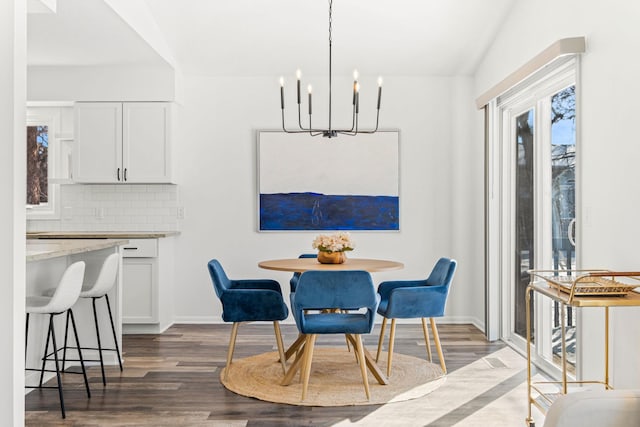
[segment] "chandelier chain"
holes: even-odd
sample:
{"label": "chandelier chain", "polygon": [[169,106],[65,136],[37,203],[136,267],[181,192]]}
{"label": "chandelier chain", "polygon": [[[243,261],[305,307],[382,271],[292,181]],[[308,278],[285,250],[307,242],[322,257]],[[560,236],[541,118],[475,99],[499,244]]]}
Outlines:
{"label": "chandelier chain", "polygon": [[329,0],[329,43],[332,43],[332,0]]}

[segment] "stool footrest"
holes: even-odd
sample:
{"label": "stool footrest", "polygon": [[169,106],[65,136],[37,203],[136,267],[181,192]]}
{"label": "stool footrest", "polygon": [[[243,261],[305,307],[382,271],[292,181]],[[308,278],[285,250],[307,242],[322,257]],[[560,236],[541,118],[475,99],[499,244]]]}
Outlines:
{"label": "stool footrest", "polygon": [[[80,347],[81,350],[91,350],[100,351],[98,350],[107,351],[119,351],[118,349],[112,348],[100,348],[102,349],[95,347]],[[67,346],[66,348],[67,350],[72,349],[77,350],[78,348],[79,347],[75,347]],[[58,352],[65,349],[65,347],[63,347],[59,349]]]}
{"label": "stool footrest", "polygon": [[[26,371],[45,372],[55,373],[58,371],[50,369],[30,368],[25,368]],[[60,374],[83,374],[83,372],[78,372],[65,370],[65,371],[60,370]],[[79,359],[76,361],[80,361]]]}
{"label": "stool footrest", "polygon": [[32,389],[58,389],[58,386],[29,386],[25,385],[25,388]]}

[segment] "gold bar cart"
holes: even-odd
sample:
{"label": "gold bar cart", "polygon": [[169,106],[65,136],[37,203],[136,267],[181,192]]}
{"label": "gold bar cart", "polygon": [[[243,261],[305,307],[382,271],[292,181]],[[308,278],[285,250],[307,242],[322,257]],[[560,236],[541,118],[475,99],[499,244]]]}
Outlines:
{"label": "gold bar cart", "polygon": [[[567,394],[568,384],[601,384],[608,390],[613,388],[609,383],[609,307],[640,306],[640,293],[631,291],[640,285],[640,272],[626,272],[603,270],[530,270],[530,283],[526,291],[526,314],[528,415],[525,421],[528,427],[535,427],[535,423],[532,417],[532,404],[544,413],[553,400],[554,393],[545,392],[538,386],[545,384],[555,384],[560,386],[560,394]],[[604,366],[604,376],[602,380],[580,381],[567,381],[567,371],[565,313],[568,306],[579,308],[584,307],[600,307],[605,309]],[[558,303],[560,308],[561,350],[561,381],[532,382],[531,333],[531,298],[533,291],[543,295]],[[538,394],[533,397],[533,392]]]}

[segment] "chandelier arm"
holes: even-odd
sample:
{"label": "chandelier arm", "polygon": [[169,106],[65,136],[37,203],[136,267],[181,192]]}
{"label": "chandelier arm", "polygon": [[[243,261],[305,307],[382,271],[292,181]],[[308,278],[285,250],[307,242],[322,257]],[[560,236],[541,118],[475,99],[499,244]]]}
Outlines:
{"label": "chandelier arm", "polygon": [[284,110],[283,108],[282,111],[282,130],[286,133],[307,133],[312,131],[316,132],[319,131],[311,128],[302,128],[301,126],[300,130],[294,130],[286,129],[285,125]]}
{"label": "chandelier arm", "polygon": [[285,124],[284,112],[284,108],[281,109],[282,113],[282,127],[283,131],[288,133],[290,132],[286,129]]}
{"label": "chandelier arm", "polygon": [[303,130],[306,129],[302,126],[301,119],[301,106],[299,102],[298,105],[298,120],[299,128]]}
{"label": "chandelier arm", "polygon": [[367,134],[372,134],[377,132],[378,131],[379,119],[379,110],[377,110],[376,125],[374,129],[364,130],[358,130],[356,126],[356,132],[353,134],[351,135],[354,135],[358,133]]}
{"label": "chandelier arm", "polygon": [[376,121],[376,125],[374,129],[364,131],[360,131],[360,133],[371,134],[375,133],[378,129],[379,119],[379,108],[377,111]]}
{"label": "chandelier arm", "polygon": [[355,102],[354,101],[352,112],[352,125],[348,132],[352,132],[354,129],[355,128],[356,116]]}

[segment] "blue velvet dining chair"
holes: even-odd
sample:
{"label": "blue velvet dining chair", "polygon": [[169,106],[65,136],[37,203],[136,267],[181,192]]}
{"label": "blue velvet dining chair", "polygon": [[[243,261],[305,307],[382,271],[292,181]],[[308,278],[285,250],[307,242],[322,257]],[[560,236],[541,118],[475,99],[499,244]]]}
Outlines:
{"label": "blue velvet dining chair", "polygon": [[391,376],[391,371],[395,332],[395,323],[397,318],[421,318],[422,325],[429,361],[431,362],[432,358],[428,332],[425,318],[429,318],[442,370],[446,374],[446,367],[434,317],[443,317],[449,289],[457,266],[457,261],[447,258],[439,258],[428,278],[424,280],[389,281],[379,284],[378,293],[381,298],[377,311],[383,318],[376,357],[376,362],[379,359],[384,336],[387,319],[392,319],[391,323],[387,361],[387,376]]}
{"label": "blue velvet dining chair", "polygon": [[[292,293],[296,291],[297,284],[301,273],[297,272],[295,272],[291,278],[290,281],[290,290]],[[297,257],[300,258],[317,258],[317,254],[301,254]]]}
{"label": "blue velvet dining chair", "polygon": [[281,332],[278,322],[288,317],[288,309],[283,299],[280,285],[277,281],[268,279],[238,280],[229,279],[218,260],[214,259],[208,262],[208,268],[216,294],[221,301],[223,310],[222,319],[226,322],[233,322],[232,330],[228,350],[224,378],[227,379],[233,356],[239,324],[243,322],[264,321],[269,321],[273,322],[278,350],[283,371],[287,371]]}
{"label": "blue velvet dining chair", "polygon": [[[300,333],[305,334],[305,343],[302,353],[296,360],[283,380],[283,385],[287,385],[295,371],[296,366],[301,362],[303,388],[301,401],[305,400],[307,393],[315,342],[318,334],[343,334],[352,339],[356,352],[367,398],[370,399],[366,362],[361,338],[361,334],[370,333],[372,329],[379,298],[375,290],[370,274],[365,271],[345,270],[343,271],[308,271],[301,274],[295,292],[290,295],[293,316]],[[358,311],[344,311],[357,309]]]}

